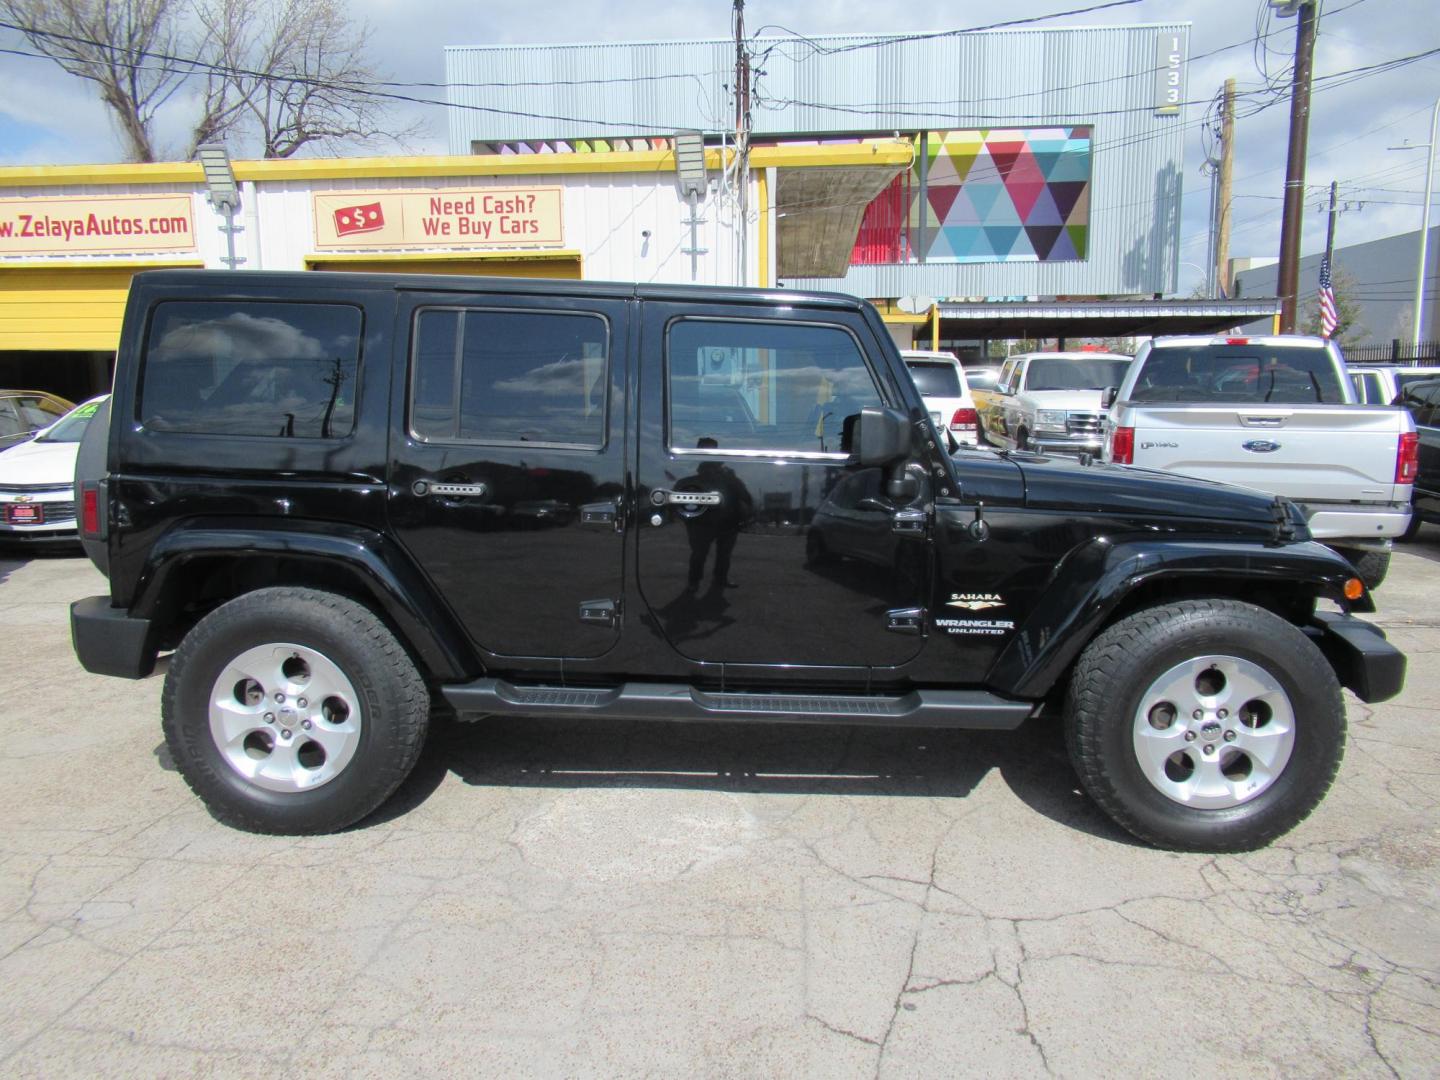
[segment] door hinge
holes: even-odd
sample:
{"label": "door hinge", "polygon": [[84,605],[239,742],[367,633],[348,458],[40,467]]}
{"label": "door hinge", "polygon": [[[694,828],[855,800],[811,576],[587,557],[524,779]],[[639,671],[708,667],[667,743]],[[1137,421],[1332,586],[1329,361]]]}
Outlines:
{"label": "door hinge", "polygon": [[923,630],[926,612],[924,608],[915,608],[893,609],[886,612],[887,630],[898,633],[919,636]]}
{"label": "door hinge", "polygon": [[922,536],[926,534],[928,526],[928,512],[920,509],[902,509],[894,513],[892,520],[892,531],[899,534],[911,536]]}
{"label": "door hinge", "polygon": [[579,606],[579,617],[581,622],[590,625],[609,627],[616,627],[620,613],[620,603],[610,599],[597,599],[593,600],[582,601]]}

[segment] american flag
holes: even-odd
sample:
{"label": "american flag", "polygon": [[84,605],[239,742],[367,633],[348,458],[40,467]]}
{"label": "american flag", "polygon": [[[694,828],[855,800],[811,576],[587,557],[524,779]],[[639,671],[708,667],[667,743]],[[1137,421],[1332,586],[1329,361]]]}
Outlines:
{"label": "american flag", "polygon": [[1338,314],[1335,296],[1332,285],[1330,261],[1328,255],[1323,257],[1320,265],[1318,299],[1321,335],[1327,339],[1332,336],[1338,326]]}

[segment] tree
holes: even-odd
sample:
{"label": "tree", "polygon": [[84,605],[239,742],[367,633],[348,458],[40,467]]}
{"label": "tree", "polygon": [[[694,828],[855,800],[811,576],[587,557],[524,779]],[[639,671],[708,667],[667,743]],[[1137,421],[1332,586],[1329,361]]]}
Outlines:
{"label": "tree", "polygon": [[373,94],[372,85],[383,78],[368,59],[369,25],[348,15],[339,0],[0,0],[0,11],[17,24],[33,46],[70,73],[95,83],[119,130],[128,160],[153,161],[160,155],[152,134],[156,113],[184,86],[200,83],[199,114],[192,123],[187,158],[203,143],[227,139],[258,144],[259,157],[289,157],[310,144],[334,153],[345,145],[383,140],[401,142],[418,130],[413,126],[397,133],[386,121],[386,100]]}
{"label": "tree", "polygon": [[312,143],[332,152],[347,144],[371,142],[379,138],[401,141],[416,131],[413,127],[398,133],[387,130],[384,101],[369,90],[381,77],[366,57],[370,32],[368,25],[351,17],[336,0],[203,0],[196,12],[212,54],[201,117],[193,129],[192,148],[238,131],[258,137],[263,158],[286,158]]}
{"label": "tree", "polygon": [[[1336,329],[1331,337],[1345,349],[1352,348],[1364,344],[1368,331],[1362,321],[1363,314],[1359,301],[1355,298],[1356,280],[1343,267],[1335,266],[1332,270],[1332,288],[1334,293],[1338,319]],[[1321,327],[1317,292],[1310,295],[1303,308],[1305,332],[1317,335],[1321,334]]]}
{"label": "tree", "polygon": [[176,57],[183,43],[178,25],[182,4],[175,0],[0,0],[0,9],[11,22],[18,24],[30,45],[71,74],[94,83],[117,128],[128,160],[146,162],[157,159],[152,129],[156,112],[179,90],[189,75],[190,68],[162,57]]}

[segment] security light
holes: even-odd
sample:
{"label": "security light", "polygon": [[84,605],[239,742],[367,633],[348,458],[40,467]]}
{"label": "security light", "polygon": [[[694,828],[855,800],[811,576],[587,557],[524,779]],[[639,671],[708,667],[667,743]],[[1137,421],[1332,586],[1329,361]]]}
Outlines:
{"label": "security light", "polygon": [[203,169],[211,204],[222,211],[228,208],[233,211],[239,204],[239,191],[226,147],[221,143],[204,144],[197,148],[197,157]]}
{"label": "security light", "polygon": [[707,185],[707,178],[703,137],[699,132],[680,132],[674,136],[674,151],[676,170],[682,192],[688,197],[704,198]]}

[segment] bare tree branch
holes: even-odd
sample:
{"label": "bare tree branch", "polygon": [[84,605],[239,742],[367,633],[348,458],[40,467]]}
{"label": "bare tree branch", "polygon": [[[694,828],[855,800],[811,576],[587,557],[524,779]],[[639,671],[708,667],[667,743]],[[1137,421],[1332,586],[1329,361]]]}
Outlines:
{"label": "bare tree branch", "polygon": [[180,62],[155,56],[174,57],[181,39],[177,19],[181,0],[0,0],[0,12],[20,27],[31,45],[67,72],[94,83],[119,132],[128,161],[149,162],[157,158],[152,129],[156,113],[190,76],[190,68]]}

